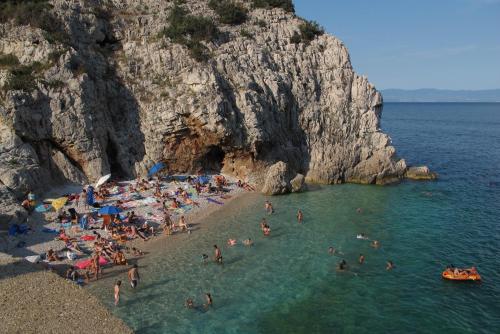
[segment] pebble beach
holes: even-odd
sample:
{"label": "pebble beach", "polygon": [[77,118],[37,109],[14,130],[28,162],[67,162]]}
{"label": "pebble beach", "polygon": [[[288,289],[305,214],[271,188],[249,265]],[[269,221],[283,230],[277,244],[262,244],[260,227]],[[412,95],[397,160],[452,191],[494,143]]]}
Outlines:
{"label": "pebble beach", "polygon": [[[102,217],[96,213],[100,209],[87,206],[81,200],[68,200],[62,211],[74,208],[80,217],[85,214],[95,216],[95,223],[88,226],[93,230],[81,229],[78,224],[62,223],[58,217],[59,212],[50,209],[45,212],[33,212],[28,221],[28,233],[12,235],[1,234],[0,259],[2,266],[9,269],[1,275],[0,286],[2,308],[9,321],[3,323],[0,332],[40,332],[36,329],[51,328],[48,332],[59,333],[71,328],[78,330],[84,328],[95,333],[126,333],[132,331],[108,311],[96,297],[92,297],[82,286],[92,284],[96,280],[92,276],[79,285],[63,277],[68,268],[91,257],[94,240],[82,240],[82,236],[92,235],[96,230],[103,238],[112,240],[109,231],[100,229],[102,222]],[[184,176],[160,182],[161,193],[169,196],[168,204],[174,198],[181,203],[180,208],[164,207],[162,198],[155,198],[154,193],[157,189],[155,181],[149,181],[150,188],[135,191],[136,181],[123,181],[115,183],[109,188],[109,195],[104,197],[99,203],[100,207],[114,205],[118,202],[124,210],[119,214],[123,217],[129,212],[134,211],[139,225],[146,221],[154,228],[155,233],[148,235],[148,239],[130,238],[119,244],[127,260],[127,265],[113,265],[111,260],[103,266],[101,278],[115,277],[126,281],[126,273],[132,263],[140,265],[140,259],[166,243],[160,241],[173,238],[180,233],[198,233],[197,225],[203,223],[203,219],[215,211],[222,209],[225,204],[247,192],[236,184],[236,180],[227,177],[223,192],[205,192],[197,193]],[[80,192],[84,186],[80,184],[55,188],[39,197],[37,206],[50,203],[53,199],[63,196],[70,198]],[[166,235],[161,227],[165,209],[175,225],[183,215],[188,225],[188,231],[174,230],[173,235]],[[65,243],[57,237],[62,226],[67,236],[78,241],[78,247],[84,252],[73,259],[66,257]],[[60,256],[60,261],[48,261],[44,256],[51,248]],[[180,195],[181,190],[189,193],[189,205],[185,204]],[[134,254],[130,251],[133,247],[144,251],[143,255]],[[23,316],[22,310],[30,307],[29,317]],[[110,286],[110,296],[112,297],[112,286]],[[92,321],[82,321],[86,317]],[[20,322],[24,326],[16,327]]]}

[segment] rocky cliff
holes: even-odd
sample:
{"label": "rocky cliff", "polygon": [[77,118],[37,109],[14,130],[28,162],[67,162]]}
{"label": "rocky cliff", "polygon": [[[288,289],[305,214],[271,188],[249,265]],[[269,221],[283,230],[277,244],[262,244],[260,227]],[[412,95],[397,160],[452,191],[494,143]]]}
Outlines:
{"label": "rocky cliff", "polygon": [[[379,127],[383,98],[367,79],[356,74],[351,65],[347,48],[338,38],[313,30],[313,36],[303,29],[304,21],[277,1],[270,1],[268,6],[254,6],[258,1],[241,1],[247,19],[242,22],[227,24],[206,1],[114,0],[52,0],[43,10],[46,17],[38,24],[4,16],[0,28],[0,199],[10,203],[28,189],[42,190],[55,183],[69,182],[82,183],[93,181],[109,172],[118,177],[134,177],[145,172],[154,162],[165,161],[172,172],[191,172],[200,169],[222,171],[239,177],[262,181],[268,168],[279,161],[285,162],[292,175],[302,173],[308,182],[331,183],[349,182],[382,184],[400,179],[406,171],[405,161],[394,158],[395,151],[388,136]],[[195,30],[180,39],[172,38],[173,7],[180,8],[189,18],[201,17],[216,24],[216,31],[210,38],[194,43]]]}

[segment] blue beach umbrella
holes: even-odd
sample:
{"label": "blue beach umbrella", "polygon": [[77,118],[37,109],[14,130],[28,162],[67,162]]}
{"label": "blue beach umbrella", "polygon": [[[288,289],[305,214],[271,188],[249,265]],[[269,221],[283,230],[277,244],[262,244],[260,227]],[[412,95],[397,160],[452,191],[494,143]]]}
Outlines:
{"label": "blue beach umbrella", "polygon": [[115,215],[121,212],[122,211],[120,208],[113,206],[106,206],[100,209],[99,209],[98,213],[102,215]]}
{"label": "blue beach umbrella", "polygon": [[166,167],[166,165],[162,162],[158,162],[160,163],[157,163],[149,169],[148,176],[150,177],[157,173]]}

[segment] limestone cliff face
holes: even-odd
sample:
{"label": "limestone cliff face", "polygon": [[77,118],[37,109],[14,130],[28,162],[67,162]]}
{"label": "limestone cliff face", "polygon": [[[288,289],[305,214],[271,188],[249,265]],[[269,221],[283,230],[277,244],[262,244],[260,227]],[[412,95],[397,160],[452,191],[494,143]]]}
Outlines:
{"label": "limestone cliff face", "polygon": [[[382,97],[368,80],[353,71],[347,50],[341,41],[330,35],[317,36],[310,44],[291,44],[290,39],[303,20],[280,9],[254,9],[249,12],[247,22],[239,26],[219,25],[221,33],[217,40],[206,44],[211,54],[209,61],[200,63],[192,59],[185,47],[159,36],[173,3],[159,0],[70,1],[54,0],[51,11],[62,24],[70,40],[65,43],[51,41],[42,30],[25,25],[0,24],[0,54],[14,54],[23,65],[37,61],[43,64],[36,81],[36,88],[29,92],[17,90],[4,91],[0,106],[0,187],[18,196],[27,189],[42,189],[56,182],[90,182],[109,172],[126,178],[145,173],[154,162],[165,161],[172,172],[189,172],[202,168],[222,171],[240,177],[261,181],[267,168],[278,161],[284,161],[294,172],[304,174],[309,182],[330,183],[350,182],[383,183],[401,178],[407,169],[404,160],[395,160],[390,138],[379,130]],[[182,5],[195,15],[216,16],[204,1],[192,0]],[[0,88],[8,81],[8,70],[0,66]]]}

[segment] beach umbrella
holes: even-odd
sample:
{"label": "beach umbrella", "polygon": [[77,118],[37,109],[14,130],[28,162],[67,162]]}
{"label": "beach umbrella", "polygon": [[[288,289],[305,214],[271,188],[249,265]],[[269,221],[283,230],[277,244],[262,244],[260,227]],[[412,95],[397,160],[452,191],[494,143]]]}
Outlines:
{"label": "beach umbrella", "polygon": [[101,185],[103,184],[110,179],[111,175],[112,174],[108,174],[106,175],[101,177],[97,182],[95,186],[95,188],[97,188]]}
{"label": "beach umbrella", "polygon": [[148,177],[150,177],[157,173],[166,167],[166,166],[163,162],[159,162],[152,166],[148,172]]}
{"label": "beach umbrella", "polygon": [[56,199],[51,202],[52,207],[56,210],[54,211],[59,211],[67,202],[68,198],[66,197],[63,197]]}
{"label": "beach umbrella", "polygon": [[121,212],[122,211],[120,208],[113,206],[105,206],[98,210],[98,213],[102,215],[115,215]]}

